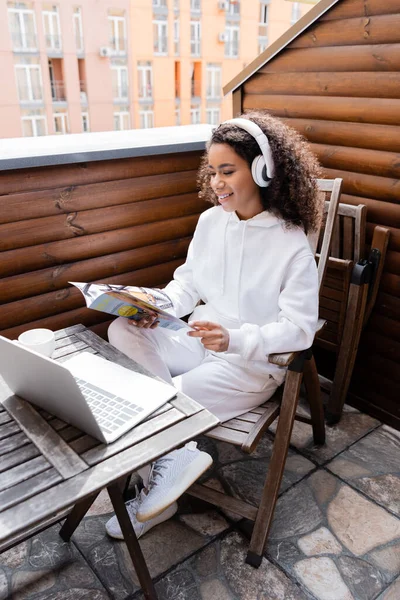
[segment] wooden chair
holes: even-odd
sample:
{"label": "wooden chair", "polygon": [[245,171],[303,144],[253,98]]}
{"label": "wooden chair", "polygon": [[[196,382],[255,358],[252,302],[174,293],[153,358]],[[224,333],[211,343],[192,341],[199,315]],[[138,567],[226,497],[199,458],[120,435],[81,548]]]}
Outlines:
{"label": "wooden chair", "polygon": [[348,390],[362,331],[370,315],[376,298],[388,243],[389,229],[379,226],[375,227],[370,251],[367,259],[365,249],[366,219],[366,205],[353,206],[340,203],[334,228],[330,255],[325,279],[320,298],[320,316],[327,321],[326,328],[316,340],[316,345],[334,352],[337,356],[333,381],[320,375],[320,381],[323,388],[330,393],[326,414],[327,422],[333,424],[339,421]]}
{"label": "wooden chair", "polygon": [[[312,424],[315,444],[323,444],[325,439],[324,416],[317,371],[311,349],[300,352],[270,355],[267,360],[274,364],[287,367],[286,381],[283,385],[283,393],[279,390],[270,400],[261,406],[247,413],[223,423],[206,434],[212,438],[240,446],[247,454],[252,452],[263,434],[277,417],[278,421],[269,469],[266,478],[259,506],[257,507],[199,484],[193,484],[187,493],[238,514],[255,522],[246,561],[256,567],[260,566],[264,549],[271,524],[282,478],[292,430],[295,419]],[[321,289],[328,258],[330,245],[339,199],[342,179],[318,180],[320,193],[330,198],[323,238],[320,242],[320,254],[318,266],[319,289]],[[311,418],[296,414],[301,382],[303,378],[310,407]],[[319,238],[318,233],[309,238],[310,244],[315,254]],[[318,331],[323,327],[323,321],[319,320]]]}

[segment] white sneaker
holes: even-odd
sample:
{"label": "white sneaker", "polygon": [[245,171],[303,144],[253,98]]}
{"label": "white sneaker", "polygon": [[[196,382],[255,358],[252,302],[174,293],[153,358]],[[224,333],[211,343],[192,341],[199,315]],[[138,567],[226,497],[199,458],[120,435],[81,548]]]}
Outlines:
{"label": "white sneaker", "polygon": [[146,495],[144,495],[136,514],[137,521],[146,522],[159,516],[186,491],[211,465],[213,461],[211,455],[197,449],[197,443],[192,441],[188,443],[182,448],[174,451],[158,459],[153,465],[149,476],[148,491]]}
{"label": "white sneaker", "polygon": [[[144,490],[142,490],[139,494],[137,489],[137,496],[126,503],[127,510],[137,538],[142,537],[145,533],[158,524],[171,518],[176,512],[178,507],[176,502],[173,502],[166,510],[162,512],[155,518],[142,523],[137,521],[136,515],[138,508],[145,497]],[[117,517],[115,515],[109,519],[105,526],[107,534],[111,537],[120,540],[124,539]]]}

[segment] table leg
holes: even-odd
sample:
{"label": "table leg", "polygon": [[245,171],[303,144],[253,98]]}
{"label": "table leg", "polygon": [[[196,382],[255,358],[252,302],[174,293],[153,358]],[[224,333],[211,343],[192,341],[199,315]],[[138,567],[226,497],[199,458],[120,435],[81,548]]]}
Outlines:
{"label": "table leg", "polygon": [[59,534],[64,541],[69,541],[72,535],[87,512],[99,494],[101,492],[96,492],[84,500],[76,504],[71,511],[66,519],[59,532]]}
{"label": "table leg", "polygon": [[149,572],[134,530],[122,496],[120,487],[117,482],[107,488],[117,518],[124,536],[124,540],[126,544],[146,600],[157,600],[156,592]]}

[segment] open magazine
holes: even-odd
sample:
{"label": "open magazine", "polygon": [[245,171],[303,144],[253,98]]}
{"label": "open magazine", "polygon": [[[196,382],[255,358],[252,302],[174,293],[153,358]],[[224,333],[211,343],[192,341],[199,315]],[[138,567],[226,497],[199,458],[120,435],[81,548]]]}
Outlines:
{"label": "open magazine", "polygon": [[121,316],[138,321],[146,315],[156,316],[159,326],[174,330],[178,330],[184,328],[191,329],[187,323],[165,311],[174,307],[167,294],[159,289],[131,286],[74,282],[68,282],[80,290],[84,297],[87,307],[93,309],[117,316]]}

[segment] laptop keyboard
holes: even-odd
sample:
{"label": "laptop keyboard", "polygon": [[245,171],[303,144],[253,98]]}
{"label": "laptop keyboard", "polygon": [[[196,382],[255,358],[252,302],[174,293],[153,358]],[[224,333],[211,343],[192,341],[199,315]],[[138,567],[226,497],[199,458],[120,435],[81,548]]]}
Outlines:
{"label": "laptop keyboard", "polygon": [[106,433],[112,433],[130,420],[136,415],[143,411],[143,408],[133,403],[97,387],[94,385],[82,379],[75,377],[75,380],[88,403],[90,408],[101,428]]}

